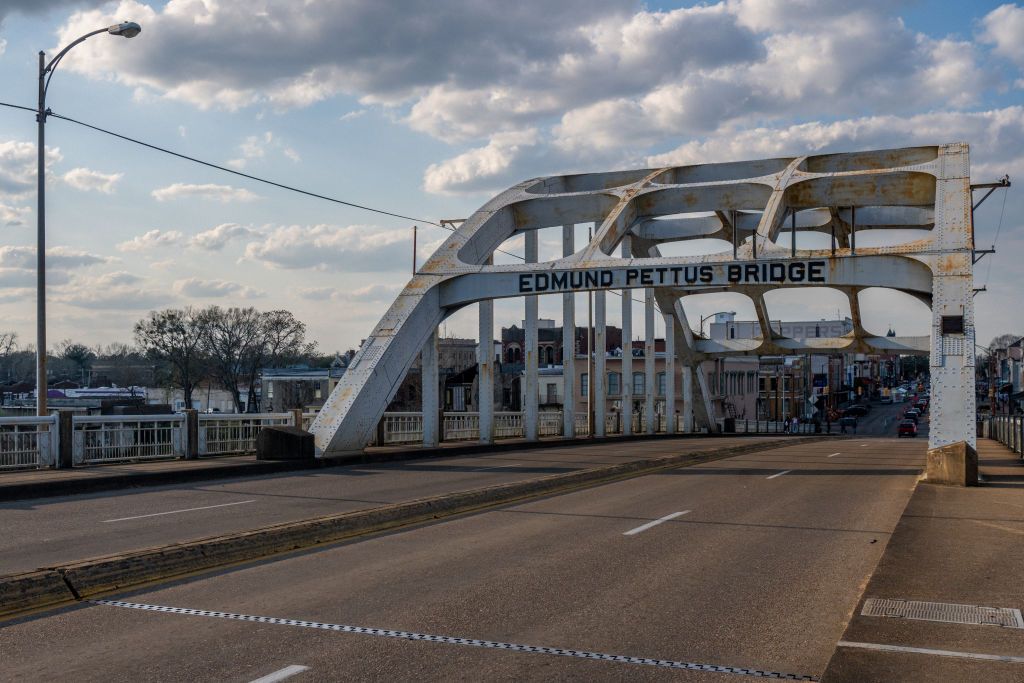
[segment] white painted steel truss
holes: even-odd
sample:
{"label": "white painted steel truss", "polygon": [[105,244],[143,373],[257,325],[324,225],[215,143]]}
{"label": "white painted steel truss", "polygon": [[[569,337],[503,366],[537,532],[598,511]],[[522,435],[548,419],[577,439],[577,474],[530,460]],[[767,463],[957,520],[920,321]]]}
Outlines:
{"label": "white painted steel truss", "polygon": [[[604,326],[604,291],[644,289],[666,318],[666,347],[682,367],[683,428],[715,428],[705,376],[695,370],[704,359],[736,355],[824,353],[930,353],[933,388],[930,448],[965,441],[974,447],[974,342],[971,201],[967,144],[957,144],[539,178],[522,182],[496,196],[462,224],[413,277],[375,327],[311,426],[319,453],[329,455],[361,450],[371,439],[377,423],[417,355],[425,346],[423,378],[436,377],[437,325],[463,306],[480,302],[482,339],[493,339],[492,299],[523,296],[527,299],[526,421],[536,423],[536,403],[529,398],[536,378],[536,293],[564,293],[567,329],[574,325],[571,292],[596,291],[600,332]],[[770,326],[764,294],[770,290],[795,287],[828,287],[847,294],[854,329],[843,337],[803,339],[784,338]],[[719,341],[696,338],[680,301],[684,296],[729,291],[752,298],[761,329],[761,338]],[[862,325],[858,293],[873,286],[906,292],[932,307],[933,327],[930,337],[887,337],[870,334]],[[860,230],[916,229],[929,232],[924,239],[894,246],[857,248],[856,233]],[[661,244],[708,238],[729,241],[730,249],[711,255],[666,257],[658,250]],[[563,226],[564,258],[537,263],[537,229]],[[522,233],[526,239],[526,264],[492,265],[494,252],[507,240]],[[800,249],[781,232],[816,231],[831,237],[832,249]],[[573,225],[592,222],[595,236],[582,250],[573,249]],[[493,386],[493,358],[480,359],[481,397]],[[481,437],[484,441],[494,408],[481,401]],[[423,391],[425,412],[437,410],[436,392]],[[647,369],[647,405],[653,407],[653,363]],[[603,379],[603,354],[596,354],[595,385]],[[624,321],[629,314],[631,296],[623,296]],[[651,314],[648,309],[648,345],[652,344]]]}

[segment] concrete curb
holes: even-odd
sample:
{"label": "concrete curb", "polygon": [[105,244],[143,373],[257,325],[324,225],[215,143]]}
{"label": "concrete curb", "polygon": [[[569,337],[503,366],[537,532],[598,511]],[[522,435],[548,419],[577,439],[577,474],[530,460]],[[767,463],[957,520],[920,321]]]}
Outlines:
{"label": "concrete curb", "polygon": [[58,572],[44,569],[0,577],[0,615],[13,614],[20,612],[65,604],[74,601],[76,597]]}
{"label": "concrete curb", "polygon": [[269,526],[257,529],[86,560],[23,574],[0,577],[0,616],[64,604],[80,599],[249,561],[358,536],[518,501],[572,490],[686,465],[693,465],[746,453],[826,440],[831,437],[802,437],[659,457],[553,475],[531,480],[497,485],[327,516]]}
{"label": "concrete curb", "polygon": [[[219,479],[277,474],[330,467],[447,457],[558,446],[582,446],[631,441],[673,439],[684,441],[691,438],[748,436],[743,434],[656,434],[648,435],[614,436],[601,438],[545,439],[534,442],[512,440],[491,444],[468,443],[464,445],[432,448],[397,448],[393,451],[381,450],[338,458],[320,459],[312,461],[267,461],[239,463],[226,459],[223,465],[126,474],[122,473],[77,478],[7,484],[0,480],[0,502],[91,493],[135,487],[169,485]],[[750,437],[792,438],[780,435],[751,433]]]}

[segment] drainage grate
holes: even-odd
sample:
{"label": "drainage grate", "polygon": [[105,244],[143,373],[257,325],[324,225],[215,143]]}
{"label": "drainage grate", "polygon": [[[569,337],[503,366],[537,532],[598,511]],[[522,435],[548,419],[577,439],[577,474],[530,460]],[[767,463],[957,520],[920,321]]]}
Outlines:
{"label": "drainage grate", "polygon": [[1010,628],[1024,629],[1024,619],[1020,610],[1012,608],[998,608],[969,605],[890,599],[869,598],[865,601],[862,616],[892,617],[948,623],[972,625],[992,625]]}

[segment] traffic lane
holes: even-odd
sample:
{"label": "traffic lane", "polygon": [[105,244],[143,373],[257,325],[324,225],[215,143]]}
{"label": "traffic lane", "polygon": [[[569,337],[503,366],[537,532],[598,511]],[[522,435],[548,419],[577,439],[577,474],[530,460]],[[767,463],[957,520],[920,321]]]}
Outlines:
{"label": "traffic lane", "polygon": [[[130,596],[132,601],[395,629],[800,673],[821,673],[884,543],[870,541],[893,528],[910,490],[887,498],[877,492],[906,488],[910,473],[898,476],[797,478],[781,489],[772,481],[746,475],[697,479],[654,475],[354,542]],[[253,660],[272,671],[265,655],[284,647],[294,661],[304,663],[324,655],[327,669],[342,667],[355,678],[536,678],[553,671],[567,678],[616,678],[667,674],[603,662],[564,661],[540,655],[464,651],[458,646],[430,644],[442,651],[441,657],[412,655],[404,646],[366,636],[333,634],[328,649],[319,634],[296,633],[294,628],[252,625],[238,637],[235,624],[209,623],[213,619],[147,613],[139,620],[128,610],[94,607],[12,626],[19,662],[31,641],[51,632],[54,671],[71,662],[119,678],[145,665],[149,671],[178,671],[178,650],[168,645],[168,633],[190,633],[200,625],[207,637],[178,644],[208,652],[211,642],[246,641],[247,647],[219,651],[224,668],[216,676]],[[88,643],[120,638],[120,619],[132,619],[130,631],[150,647],[151,660],[95,657]],[[623,535],[638,524],[683,508],[693,512],[634,536]],[[819,516],[841,504],[849,507],[847,529]],[[670,672],[677,680],[720,679],[720,675]],[[817,496],[805,495],[814,485],[831,489]],[[852,496],[836,496],[838,489],[853,486]]]}
{"label": "traffic lane", "polygon": [[0,523],[7,531],[0,540],[0,573],[11,573],[99,556],[364,508],[501,483],[520,481],[594,466],[675,453],[734,445],[743,439],[702,438],[640,442],[575,447],[555,447],[429,460],[363,465],[238,479],[215,483],[181,485],[57,498],[48,498],[0,504]]}

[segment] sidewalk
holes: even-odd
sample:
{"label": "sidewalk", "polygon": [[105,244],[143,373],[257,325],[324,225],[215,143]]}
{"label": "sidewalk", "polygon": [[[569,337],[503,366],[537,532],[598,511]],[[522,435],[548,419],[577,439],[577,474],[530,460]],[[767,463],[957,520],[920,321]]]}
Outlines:
{"label": "sidewalk", "polygon": [[[446,442],[435,448],[423,448],[414,444],[397,446],[368,448],[364,453],[343,458],[319,459],[311,461],[258,461],[254,455],[226,456],[188,460],[177,459],[90,466],[56,470],[49,469],[0,472],[0,502],[77,494],[142,486],[157,486],[227,478],[245,477],[318,468],[425,458],[454,457],[463,455],[568,445],[585,445],[642,440],[734,437],[747,435],[683,434],[658,434],[566,439],[552,437],[529,443],[524,439],[508,439],[489,445],[472,442]],[[753,437],[786,438],[782,435],[749,434]]]}
{"label": "sidewalk", "polygon": [[891,599],[1024,610],[1024,461],[995,440],[980,439],[978,449],[983,485],[967,488],[946,487],[920,483],[912,497],[823,676],[824,682],[899,681],[1024,681],[1024,628],[969,624],[861,615],[867,599]]}

